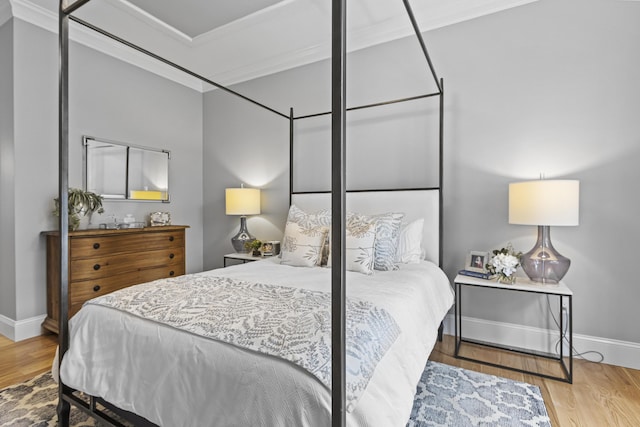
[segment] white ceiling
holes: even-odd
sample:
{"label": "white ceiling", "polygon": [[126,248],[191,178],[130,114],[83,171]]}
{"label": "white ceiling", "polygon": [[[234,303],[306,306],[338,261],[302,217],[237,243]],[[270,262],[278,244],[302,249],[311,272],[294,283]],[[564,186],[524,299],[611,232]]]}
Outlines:
{"label": "white ceiling", "polygon": [[[112,0],[93,0],[76,11],[74,15],[220,84],[229,85],[328,58],[330,54],[331,4],[329,0]],[[348,50],[352,51],[411,35],[413,31],[402,0],[348,0],[347,13],[348,29],[347,40]],[[533,2],[538,0],[412,0],[411,5],[422,32]],[[99,50],[199,90],[207,90],[208,86],[193,78],[73,23],[70,33],[73,39]],[[10,15],[28,21],[56,33],[58,0],[0,0],[0,24],[4,22],[10,5]]]}
{"label": "white ceiling", "polygon": [[[161,21],[187,37],[193,39],[207,32],[281,2],[283,0],[246,0],[222,1],[186,0],[174,1],[137,0],[128,0],[132,8],[136,8],[141,12]],[[121,3],[128,3],[125,0]]]}

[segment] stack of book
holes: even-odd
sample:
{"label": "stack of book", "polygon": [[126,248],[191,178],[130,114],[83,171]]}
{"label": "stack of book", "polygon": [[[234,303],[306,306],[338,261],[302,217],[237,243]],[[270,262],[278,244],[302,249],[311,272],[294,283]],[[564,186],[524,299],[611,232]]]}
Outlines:
{"label": "stack of book", "polygon": [[493,279],[497,277],[495,274],[493,274],[486,272],[481,272],[463,269],[458,272],[458,273],[462,275],[479,278],[487,280],[489,280]]}

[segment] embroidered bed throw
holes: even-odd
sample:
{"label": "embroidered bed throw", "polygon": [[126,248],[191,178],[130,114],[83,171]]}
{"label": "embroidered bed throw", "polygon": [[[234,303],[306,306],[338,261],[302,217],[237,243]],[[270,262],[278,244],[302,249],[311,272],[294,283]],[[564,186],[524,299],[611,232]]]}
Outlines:
{"label": "embroidered bed throw", "polygon": [[[285,359],[300,366],[318,378],[327,388],[331,389],[331,293],[241,281],[225,277],[198,275],[186,275],[175,278],[164,279],[120,290],[86,302],[114,308],[202,336]],[[366,301],[348,298],[346,302],[346,373],[346,400],[348,412],[353,409],[372,376],[377,364],[401,332],[390,313]]]}

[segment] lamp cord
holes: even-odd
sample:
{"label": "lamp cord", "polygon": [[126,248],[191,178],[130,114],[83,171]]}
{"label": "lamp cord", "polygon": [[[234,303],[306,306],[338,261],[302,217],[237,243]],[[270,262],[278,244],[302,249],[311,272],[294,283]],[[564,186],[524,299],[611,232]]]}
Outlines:
{"label": "lamp cord", "polygon": [[[599,352],[594,350],[590,350],[582,352],[578,352],[574,346],[572,346],[571,349],[573,356],[595,363],[602,363],[604,360],[604,355]],[[569,341],[567,335],[568,322],[565,317],[564,328],[561,332],[561,338],[556,341],[555,348],[556,353],[559,353],[559,346],[565,342],[569,345]],[[548,308],[552,318],[557,328],[559,329],[560,325],[558,320],[554,314],[554,311],[552,310],[549,295],[546,296]],[[599,360],[592,360],[584,356],[589,354],[594,354],[598,356]],[[565,310],[562,310],[562,317],[567,315]]]}

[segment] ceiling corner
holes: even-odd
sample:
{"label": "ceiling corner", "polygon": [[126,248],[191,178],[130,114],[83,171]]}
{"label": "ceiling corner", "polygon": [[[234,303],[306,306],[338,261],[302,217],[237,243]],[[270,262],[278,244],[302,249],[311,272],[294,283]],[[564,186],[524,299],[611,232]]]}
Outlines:
{"label": "ceiling corner", "polygon": [[11,19],[13,15],[12,14],[11,5],[9,0],[0,0],[0,26],[1,26],[5,23],[10,19]]}
{"label": "ceiling corner", "polygon": [[28,0],[10,0],[13,16],[22,20],[33,24],[52,32],[57,33],[57,15],[49,10]]}
{"label": "ceiling corner", "polygon": [[1,26],[10,19],[11,19],[12,15],[11,5],[9,1],[10,0],[0,0],[0,26]]}

